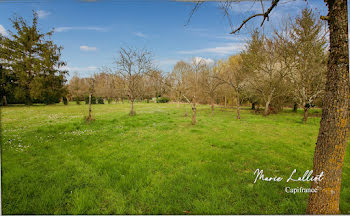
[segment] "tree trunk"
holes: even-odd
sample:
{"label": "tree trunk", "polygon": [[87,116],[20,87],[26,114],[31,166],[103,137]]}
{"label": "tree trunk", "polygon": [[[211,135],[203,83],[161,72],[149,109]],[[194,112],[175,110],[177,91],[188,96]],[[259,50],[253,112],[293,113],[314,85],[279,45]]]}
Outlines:
{"label": "tree trunk", "polygon": [[211,114],[214,115],[214,100],[212,97],[211,102]]}
{"label": "tree trunk", "polygon": [[252,105],[251,109],[254,110],[255,110],[255,102],[253,102]]}
{"label": "tree trunk", "polygon": [[237,97],[237,119],[240,119],[240,98],[238,94]]}
{"label": "tree trunk", "polygon": [[309,108],[305,107],[304,108],[304,113],[303,122],[306,123],[308,118],[308,114]]}
{"label": "tree trunk", "polygon": [[134,108],[134,99],[129,100],[131,101],[131,110],[129,114],[130,115],[132,116],[135,115]]}
{"label": "tree trunk", "polygon": [[29,90],[27,90],[25,94],[25,105],[32,105],[33,104],[30,96]]}
{"label": "tree trunk", "polygon": [[307,214],[339,214],[339,206],[341,182],[342,170],[343,163],[349,131],[348,127],[349,119],[349,62],[347,2],[346,0],[327,0],[329,10],[328,19],[328,24],[330,32],[330,52],[328,64],[328,68],[325,95],[323,99],[323,109],[319,132],[314,155],[313,168],[314,176],[323,172],[325,177],[321,182],[312,182],[311,188],[321,188],[315,193],[310,193],[307,208]]}
{"label": "tree trunk", "polygon": [[8,105],[7,100],[7,98],[5,94],[3,97],[3,106],[7,106]]}
{"label": "tree trunk", "polygon": [[294,103],[293,110],[293,112],[297,112],[298,106],[298,104],[296,103]]}
{"label": "tree trunk", "polygon": [[225,109],[227,105],[227,100],[225,95],[224,99],[224,101],[225,99],[224,104]]}
{"label": "tree trunk", "polygon": [[266,117],[269,113],[269,108],[270,100],[268,100],[265,104],[264,116],[265,115]]}
{"label": "tree trunk", "polygon": [[87,120],[88,121],[90,122],[92,119],[92,112],[91,105],[92,99],[92,95],[90,92],[89,97],[89,114]]}
{"label": "tree trunk", "polygon": [[196,105],[197,104],[193,103],[192,110],[193,114],[192,117],[192,125],[195,125],[196,123]]}

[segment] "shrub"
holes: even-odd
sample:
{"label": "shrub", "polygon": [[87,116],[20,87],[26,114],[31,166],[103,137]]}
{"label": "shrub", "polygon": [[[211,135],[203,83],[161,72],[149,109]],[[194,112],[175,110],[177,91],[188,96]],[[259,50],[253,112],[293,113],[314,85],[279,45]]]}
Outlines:
{"label": "shrub", "polygon": [[113,100],[112,98],[108,98],[107,102],[108,100],[108,104],[111,104]]}
{"label": "shrub", "polygon": [[158,98],[157,99],[157,103],[167,103],[171,100],[169,98],[165,97],[160,97]]}
{"label": "shrub", "polygon": [[97,103],[100,104],[104,104],[104,99],[102,97],[98,97],[97,99]]}
{"label": "shrub", "polygon": [[68,105],[68,101],[66,97],[64,95],[63,99],[62,97],[64,105]]}
{"label": "shrub", "polygon": [[72,100],[76,102],[77,105],[80,105],[80,101],[81,101],[80,97],[76,96],[78,97],[73,97]]}
{"label": "shrub", "polygon": [[[91,98],[91,104],[96,104],[96,99],[93,95]],[[89,104],[89,96],[86,96],[85,99],[85,104]]]}

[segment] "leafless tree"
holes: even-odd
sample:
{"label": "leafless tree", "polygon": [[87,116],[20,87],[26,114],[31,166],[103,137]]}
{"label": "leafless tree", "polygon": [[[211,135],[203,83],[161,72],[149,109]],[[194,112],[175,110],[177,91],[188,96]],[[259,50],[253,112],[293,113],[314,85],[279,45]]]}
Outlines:
{"label": "leafless tree", "polygon": [[201,71],[205,69],[206,65],[206,62],[202,59],[197,58],[193,58],[191,64],[191,69],[187,76],[186,90],[183,96],[190,105],[191,103],[192,113],[192,123],[194,126],[197,122],[196,117],[197,111],[197,107],[196,107],[199,94],[200,94],[200,75]]}
{"label": "leafless tree", "polygon": [[114,60],[117,67],[116,73],[123,78],[124,83],[126,91],[127,91],[127,95],[131,103],[130,115],[135,115],[134,107],[134,103],[135,99],[139,96],[141,92],[140,89],[143,76],[149,71],[151,71],[152,67],[151,53],[144,49],[120,48],[118,59]]}
{"label": "leafless tree", "polygon": [[218,88],[224,83],[223,80],[219,79],[217,79],[219,72],[219,68],[216,66],[212,67],[208,66],[202,69],[200,76],[200,82],[202,90],[205,96],[209,96],[210,100],[211,108],[211,113],[214,114],[214,106],[215,100],[217,93]]}
{"label": "leafless tree", "polygon": [[237,119],[240,119],[240,108],[242,101],[243,97],[242,96],[245,85],[246,87],[246,82],[247,74],[242,68],[242,60],[240,55],[233,55],[235,56],[231,56],[228,60],[221,63],[219,69],[220,72],[215,78],[222,81],[224,83],[234,89],[235,94],[236,98],[237,108]]}
{"label": "leafless tree", "polygon": [[171,96],[177,103],[177,107],[179,107],[179,103],[184,99],[184,95],[186,91],[187,87],[186,86],[187,82],[186,81],[187,74],[190,73],[191,69],[191,65],[186,62],[182,61],[178,61],[180,62],[177,62],[169,76],[169,80],[171,88]]}
{"label": "leafless tree", "polygon": [[86,121],[90,123],[93,120],[92,115],[92,106],[91,108],[92,101],[92,97],[95,90],[95,80],[96,74],[94,74],[89,80],[89,113],[87,119],[86,117]]}

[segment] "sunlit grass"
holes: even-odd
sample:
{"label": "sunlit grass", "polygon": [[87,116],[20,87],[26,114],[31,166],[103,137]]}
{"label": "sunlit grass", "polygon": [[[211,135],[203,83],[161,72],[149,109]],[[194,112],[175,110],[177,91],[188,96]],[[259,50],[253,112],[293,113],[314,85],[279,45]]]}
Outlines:
{"label": "sunlit grass", "polygon": [[[96,120],[90,124],[84,123],[84,117],[88,115],[88,105],[72,105],[33,106],[29,107],[21,106],[1,108],[2,136],[2,202],[3,214],[195,214],[304,214],[307,202],[307,194],[287,194],[284,187],[309,187],[309,183],[261,182],[253,183],[255,178],[253,174],[257,168],[262,169],[267,176],[282,176],[285,180],[295,168],[301,176],[306,170],[312,169],[313,153],[318,132],[320,110],[313,110],[307,124],[302,124],[302,113],[293,113],[289,111],[266,117],[252,113],[248,108],[243,110],[241,120],[236,120],[234,111],[221,111],[217,109],[213,117],[208,106],[199,106],[197,125],[191,125],[191,116],[184,117],[184,104],[177,108],[175,104],[135,104],[137,116],[128,116],[129,104],[93,105],[93,116]],[[342,213],[350,214],[350,171],[349,150],[347,150],[343,175],[341,206]]]}

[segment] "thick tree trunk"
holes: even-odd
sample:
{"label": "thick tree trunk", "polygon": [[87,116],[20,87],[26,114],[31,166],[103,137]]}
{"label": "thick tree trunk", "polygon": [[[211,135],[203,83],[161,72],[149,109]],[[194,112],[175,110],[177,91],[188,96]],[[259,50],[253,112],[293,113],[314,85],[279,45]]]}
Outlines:
{"label": "thick tree trunk", "polygon": [[339,206],[341,181],[343,161],[345,153],[349,130],[348,128],[349,118],[349,62],[347,2],[346,0],[327,0],[329,11],[328,18],[328,22],[330,33],[330,53],[328,65],[328,69],[325,95],[323,101],[323,109],[319,132],[314,155],[313,168],[314,175],[317,175],[323,172],[325,177],[321,182],[312,182],[311,188],[319,188],[318,193],[310,193],[307,208],[307,214],[339,214]]}
{"label": "thick tree trunk", "polygon": [[3,106],[7,106],[8,105],[7,100],[7,98],[5,94],[3,97]]}
{"label": "thick tree trunk", "polygon": [[294,103],[293,110],[293,112],[297,112],[298,106],[298,104],[296,103]]}
{"label": "thick tree trunk", "polygon": [[237,97],[237,119],[240,119],[240,98],[238,94]]}
{"label": "thick tree trunk", "polygon": [[303,122],[306,123],[308,119],[308,114],[309,108],[305,107],[304,108],[304,113]]}
{"label": "thick tree trunk", "polygon": [[265,104],[264,116],[265,115],[266,117],[269,113],[269,110],[270,100],[268,100]]}

